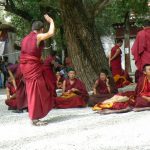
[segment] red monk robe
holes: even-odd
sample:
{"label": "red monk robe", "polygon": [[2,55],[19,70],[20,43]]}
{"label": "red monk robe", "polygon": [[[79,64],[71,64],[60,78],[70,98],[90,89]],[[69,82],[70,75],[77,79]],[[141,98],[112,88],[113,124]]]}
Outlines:
{"label": "red monk robe", "polygon": [[36,120],[45,117],[49,111],[53,108],[53,87],[49,84],[50,82],[49,78],[48,78],[46,73],[43,72],[43,65],[40,59],[41,57],[42,51],[44,47],[44,42],[40,42],[40,44],[37,48],[37,34],[36,32],[32,32],[24,38],[21,45],[21,51],[20,64],[21,72],[22,72],[26,83],[26,87],[28,103],[29,116],[31,119],[32,120]]}
{"label": "red monk robe", "polygon": [[54,96],[56,96],[56,90],[55,92],[56,88],[56,76],[53,70],[54,64],[53,63],[55,60],[55,56],[50,56],[52,55],[49,56],[45,59],[43,67],[44,71],[47,75],[50,81],[51,81],[50,85],[51,83],[51,86],[53,89]]}
{"label": "red monk robe", "polygon": [[142,70],[144,65],[147,64],[149,64],[150,62],[150,28],[146,28],[144,29],[138,33],[135,41],[132,48],[132,53],[134,57],[135,61],[135,63],[139,72],[140,72],[144,71]]}
{"label": "red monk robe", "polygon": [[122,69],[121,62],[121,55],[122,53],[120,49],[120,45],[116,44],[111,50],[111,52],[110,59],[114,57],[117,51],[119,50],[119,52],[115,58],[110,61],[110,67],[114,78],[115,84],[116,82],[116,87],[119,88],[129,85],[131,82],[131,80],[127,72],[126,72]]}
{"label": "red monk robe", "polygon": [[117,89],[113,86],[112,86],[113,84],[111,80],[109,78],[109,83],[110,91],[109,93],[108,88],[106,84],[106,81],[104,81],[100,79],[99,78],[98,83],[96,89],[96,94],[89,97],[88,105],[93,107],[94,106],[98,103],[110,98],[114,96],[114,95],[117,91]]}
{"label": "red monk robe", "polygon": [[7,94],[7,100],[5,100],[5,104],[8,105],[10,110],[13,109],[17,109],[16,96],[16,92],[15,88],[11,82],[7,82],[6,86]]}
{"label": "red monk robe", "polygon": [[147,78],[146,76],[142,77],[141,77],[138,82],[136,90],[136,95],[137,95],[135,100],[136,100],[135,108],[136,107],[138,108],[143,107],[150,107],[150,101],[147,100],[142,97],[143,96],[145,96],[150,97],[150,83]]}
{"label": "red monk robe", "polygon": [[8,67],[8,71],[9,69],[13,75],[14,76],[17,88],[16,91],[16,97],[17,109],[20,110],[21,110],[28,107],[27,101],[26,88],[24,78],[23,79],[23,74],[21,73],[20,66],[19,64],[13,64],[15,65],[11,65]]}
{"label": "red monk robe", "polygon": [[93,108],[94,111],[101,110],[109,109],[112,110],[120,110],[127,109],[129,107],[134,107],[135,103],[134,98],[134,94],[136,94],[132,91],[127,91],[129,92],[119,93],[115,95],[111,98],[107,100],[106,100],[103,102],[101,102],[95,105]]}
{"label": "red monk robe", "polygon": [[65,109],[66,108],[70,108],[85,107],[87,103],[88,99],[88,94],[84,84],[79,79],[75,78],[74,81],[73,85],[72,83],[71,85],[69,79],[66,79],[65,82],[66,82],[65,91],[66,92],[73,89],[73,88],[78,89],[78,92],[71,93],[68,95],[64,95],[61,97],[56,98],[55,105],[56,108],[61,108]]}

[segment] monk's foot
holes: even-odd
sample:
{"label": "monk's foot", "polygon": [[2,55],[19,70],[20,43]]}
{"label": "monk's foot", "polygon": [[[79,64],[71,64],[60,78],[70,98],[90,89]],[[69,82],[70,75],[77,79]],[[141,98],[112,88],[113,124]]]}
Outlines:
{"label": "monk's foot", "polygon": [[23,110],[22,109],[18,109],[11,112],[15,113],[23,113]]}
{"label": "monk's foot", "polygon": [[32,120],[32,124],[35,126],[44,126],[48,124],[48,122],[39,120]]}
{"label": "monk's foot", "polygon": [[16,110],[16,108],[10,107],[8,107],[8,110]]}
{"label": "monk's foot", "polygon": [[145,107],[141,108],[134,108],[133,110],[134,112],[138,112],[143,111],[150,110],[150,107]]}

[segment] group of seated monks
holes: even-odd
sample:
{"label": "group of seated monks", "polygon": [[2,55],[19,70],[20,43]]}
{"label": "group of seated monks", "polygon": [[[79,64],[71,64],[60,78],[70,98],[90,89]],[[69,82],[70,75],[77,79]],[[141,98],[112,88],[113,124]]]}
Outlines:
{"label": "group of seated monks", "polygon": [[[54,99],[54,108],[59,108],[63,109],[70,108],[82,108],[88,106],[92,107],[93,110],[103,114],[126,112],[132,110],[136,111],[147,110],[150,108],[150,64],[146,64],[143,68],[143,73],[138,80],[137,85],[135,91],[130,91],[122,93],[118,93],[117,89],[114,85],[114,80],[110,77],[108,76],[107,71],[102,69],[97,80],[96,80],[94,85],[93,88],[93,95],[89,95],[83,82],[77,78],[76,77],[76,73],[74,69],[72,69],[68,70],[68,77],[67,79],[63,79],[58,71],[56,74],[56,80],[57,78],[56,85],[57,88],[62,88],[62,95],[58,97],[56,96]],[[8,79],[6,90],[7,90],[7,99],[5,102],[9,107],[9,109],[14,108],[12,109],[17,109],[16,98],[16,89],[14,86],[13,82],[14,82],[12,77],[10,76]]]}

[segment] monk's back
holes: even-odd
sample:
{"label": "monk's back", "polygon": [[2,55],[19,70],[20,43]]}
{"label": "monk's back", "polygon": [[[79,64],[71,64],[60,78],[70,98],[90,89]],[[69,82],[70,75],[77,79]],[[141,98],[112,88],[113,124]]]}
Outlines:
{"label": "monk's back", "polygon": [[33,32],[32,32],[26,36],[22,41],[21,46],[21,55],[26,54],[40,58],[41,56],[42,50],[44,47],[44,45],[42,41],[39,47],[37,47],[37,33]]}

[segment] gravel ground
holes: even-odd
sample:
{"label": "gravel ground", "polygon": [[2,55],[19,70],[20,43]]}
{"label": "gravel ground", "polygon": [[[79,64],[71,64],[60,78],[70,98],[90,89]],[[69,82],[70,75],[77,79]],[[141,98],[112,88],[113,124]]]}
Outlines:
{"label": "gravel ground", "polygon": [[4,90],[0,90],[0,95],[0,150],[150,150],[150,111],[140,112],[132,112],[121,114],[101,115],[97,114],[90,109],[92,108],[72,109],[67,109],[65,110],[61,109],[57,110],[55,109],[50,112],[45,119],[48,120],[49,124],[43,127],[38,127],[32,126],[28,117],[28,113],[19,114],[15,114],[8,110],[4,103],[5,96],[4,94]]}

